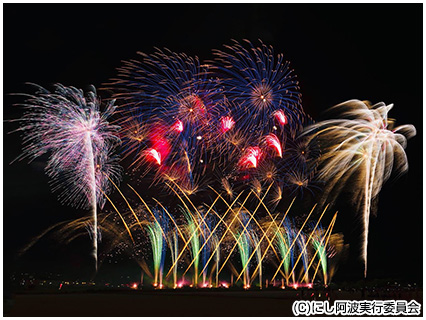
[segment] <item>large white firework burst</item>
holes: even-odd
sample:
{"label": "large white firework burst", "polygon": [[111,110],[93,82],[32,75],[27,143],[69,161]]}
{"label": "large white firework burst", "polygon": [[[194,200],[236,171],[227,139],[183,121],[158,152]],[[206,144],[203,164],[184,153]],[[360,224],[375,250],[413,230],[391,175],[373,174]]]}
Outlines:
{"label": "large white firework burst", "polygon": [[364,277],[367,273],[367,253],[369,218],[372,211],[371,205],[373,200],[377,197],[383,185],[389,178],[394,170],[401,174],[409,168],[405,151],[407,140],[416,134],[415,126],[409,125],[404,125],[393,128],[394,121],[388,118],[388,113],[394,105],[381,103],[373,105],[357,100],[351,100],[331,108],[340,114],[340,119],[319,122],[307,128],[304,134],[319,138],[324,148],[320,161],[319,179],[327,182],[325,196],[336,197],[351,177],[350,184],[354,196],[354,200],[362,209],[363,231],[362,257],[364,262]]}
{"label": "large white firework burst", "polygon": [[97,96],[94,88],[85,95],[82,90],[72,87],[66,87],[60,84],[56,84],[54,93],[38,86],[38,92],[34,95],[27,95],[26,103],[22,104],[27,110],[19,121],[21,125],[16,131],[22,132],[23,144],[23,153],[18,159],[28,158],[30,162],[45,154],[49,155],[45,171],[51,179],[52,189],[59,192],[59,199],[63,202],[79,208],[92,208],[92,226],[93,254],[96,261],[98,236],[97,225],[97,205],[102,207],[105,201],[105,195],[110,191],[111,181],[117,182],[121,175],[121,169],[114,154],[115,148],[120,142],[117,134],[119,127],[110,124],[108,120],[115,110],[114,101],[107,103],[103,112],[100,110],[101,102]]}

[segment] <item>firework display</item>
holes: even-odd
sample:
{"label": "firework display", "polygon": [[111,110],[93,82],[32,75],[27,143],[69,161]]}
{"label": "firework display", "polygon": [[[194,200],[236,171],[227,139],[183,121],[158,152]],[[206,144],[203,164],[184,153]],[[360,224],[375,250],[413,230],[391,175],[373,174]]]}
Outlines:
{"label": "firework display", "polygon": [[364,275],[367,275],[367,254],[368,230],[372,200],[378,196],[384,182],[388,180],[394,167],[400,173],[405,172],[408,168],[406,155],[404,150],[407,144],[407,140],[417,134],[413,125],[403,125],[394,128],[394,121],[388,118],[388,113],[393,106],[380,103],[374,105],[356,100],[352,100],[333,107],[339,111],[342,119],[334,120],[327,120],[316,124],[307,129],[305,134],[313,133],[313,136],[317,136],[324,140],[324,153],[320,161],[322,166],[319,174],[320,178],[328,181],[324,194],[336,197],[341,189],[351,177],[356,176],[351,182],[352,189],[354,193],[354,200],[362,208],[364,232],[362,257],[365,263]]}
{"label": "firework display", "polygon": [[[316,122],[304,112],[296,74],[282,54],[275,54],[272,48],[260,42],[258,46],[247,41],[235,43],[213,52],[214,58],[209,62],[165,49],[156,49],[153,54],[139,53],[139,59],[124,62],[116,77],[104,85],[104,90],[112,94],[104,108],[94,89],[86,95],[76,88],[57,85],[54,93],[41,88],[23,104],[29,109],[20,120],[24,146],[23,158],[32,160],[45,154],[49,155],[46,171],[52,182],[53,191],[61,189],[60,200],[92,211],[91,216],[51,227],[65,242],[85,234],[81,229],[88,226],[92,239],[96,264],[124,251],[139,263],[155,288],[208,287],[227,287],[237,283],[244,288],[275,286],[283,288],[311,287],[316,279],[326,286],[330,283],[347,248],[340,233],[332,233],[338,214],[331,206],[347,184],[351,183],[354,202],[358,204],[363,215],[362,257],[367,274],[367,243],[371,204],[395,167],[399,173],[408,169],[404,148],[417,131],[410,125],[395,127],[387,115],[392,106],[351,100],[330,109],[339,113],[339,119]],[[118,186],[122,178],[129,182]]]}
{"label": "firework display", "polygon": [[90,234],[93,240],[93,256],[97,260],[98,231],[97,218],[97,206],[103,207],[106,195],[110,190],[110,182],[120,180],[121,172],[114,150],[120,140],[118,134],[118,127],[108,123],[108,119],[115,112],[114,100],[107,104],[104,111],[100,111],[100,102],[94,89],[85,96],[82,91],[72,87],[64,87],[58,83],[56,90],[52,93],[40,87],[37,96],[29,96],[25,106],[27,111],[21,121],[22,126],[16,130],[23,133],[24,152],[20,158],[27,158],[31,161],[45,154],[50,154],[46,167],[46,173],[51,178],[53,191],[60,190],[59,199],[76,207],[91,208],[92,212],[92,221],[90,225]]}

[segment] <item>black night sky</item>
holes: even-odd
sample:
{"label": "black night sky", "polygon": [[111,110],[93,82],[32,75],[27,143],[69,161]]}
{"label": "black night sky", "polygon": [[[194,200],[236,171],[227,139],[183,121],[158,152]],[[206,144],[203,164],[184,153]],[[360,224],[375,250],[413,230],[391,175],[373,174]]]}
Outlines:
{"label": "black night sky", "polygon": [[[300,82],[304,110],[316,120],[321,119],[322,110],[349,99],[369,100],[374,103],[382,101],[396,105],[389,115],[400,124],[414,124],[418,135],[409,141],[407,151],[410,171],[402,177],[388,181],[380,194],[378,216],[371,219],[369,247],[369,278],[396,278],[411,281],[422,281],[423,240],[422,191],[422,137],[423,133],[422,78],[422,4],[399,5],[393,4],[352,5],[310,4],[203,4],[129,4],[125,5],[103,4],[4,4],[4,120],[15,119],[21,116],[22,109],[12,105],[24,99],[8,93],[32,93],[34,89],[24,83],[31,82],[50,88],[55,82],[86,89],[92,84],[98,88],[115,74],[122,61],[137,58],[136,51],[151,53],[154,47],[164,47],[208,60],[212,58],[211,49],[220,49],[232,39],[248,39],[254,42],[258,39],[273,46],[276,53],[282,52],[291,63]],[[32,238],[54,223],[78,217],[85,213],[60,204],[50,190],[42,158],[29,165],[25,162],[9,164],[21,151],[19,134],[6,134],[17,126],[5,122],[3,139],[4,201],[3,231],[4,243],[4,268],[6,276],[14,271],[62,273],[84,278],[91,263],[89,240],[76,241],[67,246],[57,246],[53,240],[45,239],[23,256],[17,259],[16,253]],[[353,212],[340,213],[338,226],[351,246],[350,259],[339,270],[335,280],[358,280],[362,278],[362,264],[357,259],[359,224],[354,221]],[[130,265],[128,273],[137,272],[138,266]]]}

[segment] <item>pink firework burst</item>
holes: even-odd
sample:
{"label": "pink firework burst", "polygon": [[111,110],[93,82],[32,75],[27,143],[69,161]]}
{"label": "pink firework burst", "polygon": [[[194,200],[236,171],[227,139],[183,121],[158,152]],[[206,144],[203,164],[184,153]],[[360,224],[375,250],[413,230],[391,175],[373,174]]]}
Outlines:
{"label": "pink firework burst", "polygon": [[72,87],[67,87],[56,83],[54,93],[40,87],[36,95],[30,95],[25,103],[26,111],[23,117],[18,120],[22,126],[15,131],[23,132],[23,153],[18,159],[27,158],[31,161],[45,154],[49,155],[46,167],[46,173],[52,180],[53,191],[60,191],[59,198],[61,202],[69,204],[78,208],[91,208],[93,220],[92,225],[93,254],[97,265],[97,244],[98,240],[97,223],[97,205],[103,207],[105,196],[110,190],[112,182],[119,181],[121,174],[121,169],[114,154],[115,148],[120,142],[118,135],[118,127],[110,124],[108,120],[115,110],[114,101],[107,103],[103,112],[100,109],[101,103],[94,88],[85,95],[82,90]]}
{"label": "pink firework burst", "polygon": [[276,151],[279,157],[282,157],[282,149],[281,144],[277,136],[276,135],[271,133],[265,137],[265,142],[266,140],[267,145]]}
{"label": "pink firework burst", "polygon": [[249,147],[244,155],[240,160],[240,165],[241,167],[250,168],[256,168],[260,159],[261,158],[263,153],[259,147]]}

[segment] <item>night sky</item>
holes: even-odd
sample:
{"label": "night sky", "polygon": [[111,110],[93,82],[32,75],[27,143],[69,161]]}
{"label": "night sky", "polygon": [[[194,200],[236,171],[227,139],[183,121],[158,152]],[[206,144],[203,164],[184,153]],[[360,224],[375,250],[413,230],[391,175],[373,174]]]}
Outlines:
{"label": "night sky", "polygon": [[[23,101],[22,97],[10,96],[9,93],[32,93],[34,89],[24,83],[31,82],[50,88],[55,82],[86,89],[91,85],[99,87],[115,75],[121,61],[136,58],[139,50],[150,54],[157,47],[198,56],[202,60],[212,59],[212,49],[221,49],[223,44],[230,44],[231,39],[255,41],[259,39],[273,46],[276,53],[282,52],[295,70],[300,83],[304,110],[316,120],[320,120],[322,111],[336,104],[354,98],[374,102],[395,103],[389,117],[397,119],[397,124],[414,124],[418,135],[409,141],[407,150],[409,169],[407,174],[398,179],[393,178],[386,183],[379,197],[378,216],[370,221],[369,258],[369,278],[398,278],[410,281],[421,281],[423,252],[422,229],[422,134],[422,54],[422,4],[338,5],[325,4],[213,5],[178,4],[100,5],[4,4],[4,120],[15,119],[21,116],[22,109],[12,104]],[[44,159],[40,159],[29,165],[25,162],[8,164],[21,153],[20,134],[6,134],[17,126],[5,122],[3,143],[4,165],[4,196],[4,263],[6,275],[17,270],[31,272],[57,272],[83,277],[89,264],[90,240],[80,240],[67,246],[57,246],[53,240],[45,239],[19,259],[16,254],[29,240],[54,223],[82,216],[84,212],[60,204],[50,190],[47,178],[44,173]],[[351,246],[350,258],[347,264],[341,267],[335,279],[361,280],[363,270],[357,251],[360,228],[349,209],[338,216],[338,226]],[[138,269],[136,263],[128,268]]]}

